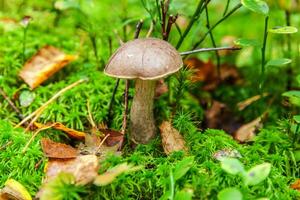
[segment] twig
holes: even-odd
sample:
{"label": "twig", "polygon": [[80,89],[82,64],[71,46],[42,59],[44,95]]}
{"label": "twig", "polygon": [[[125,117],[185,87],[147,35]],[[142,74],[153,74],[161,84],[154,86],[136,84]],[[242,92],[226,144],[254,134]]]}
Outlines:
{"label": "twig", "polygon": [[141,29],[143,25],[143,20],[142,19],[137,23],[136,28],[134,36],[134,39],[137,39],[140,33]]}
{"label": "twig", "polygon": [[106,140],[110,135],[111,134],[107,134],[102,140],[97,149],[95,152],[95,155],[97,155],[100,150],[100,148]]}
{"label": "twig", "polygon": [[[221,74],[220,65],[220,56],[218,51],[215,51],[215,53],[217,60],[217,77],[220,81]],[[210,23],[208,11],[207,5],[205,7],[206,17],[207,27],[209,31],[210,28]],[[216,45],[216,44],[213,34],[212,30],[209,34],[214,48],[218,47]]]}
{"label": "twig", "polygon": [[23,118],[23,116],[21,112],[14,104],[6,94],[2,88],[0,88],[0,93],[3,97],[8,103],[13,110],[18,114],[18,118],[22,120]]}
{"label": "twig", "polygon": [[[125,134],[127,125],[128,106],[128,95],[130,83],[129,80],[126,80],[125,86],[124,99],[124,104],[125,108],[123,116],[123,120],[121,133],[124,134]],[[140,20],[137,25],[136,28],[135,34],[134,37],[136,40],[139,36],[139,34],[143,24],[143,22],[144,21]]]}
{"label": "twig", "polygon": [[0,150],[4,150],[5,149],[11,144],[12,144],[12,141],[8,141],[8,142],[1,146],[0,145]]}
{"label": "twig", "polygon": [[50,128],[54,126],[55,124],[55,123],[48,126],[44,126],[36,131],[29,140],[25,146],[22,151],[22,153],[25,153],[27,150],[29,146],[33,140],[37,135],[38,133],[42,131]]}
{"label": "twig", "polygon": [[196,49],[205,39],[209,33],[213,30],[221,23],[234,13],[236,11],[243,6],[242,5],[240,2],[239,4],[238,4],[229,12],[218,21],[212,26],[210,28],[196,44],[195,42],[195,46],[194,44],[193,49]]}
{"label": "twig", "polygon": [[197,6],[197,7],[193,15],[191,20],[188,25],[186,29],[180,38],[176,46],[176,49],[179,49],[186,36],[187,36],[191,29],[194,23],[196,22],[200,15],[202,11],[201,10],[203,9],[201,9],[204,2],[204,0],[201,0]]}
{"label": "twig", "polygon": [[171,31],[172,26],[176,21],[178,17],[178,14],[174,15],[176,16],[170,15],[169,17],[167,26],[166,31],[166,32],[163,39],[167,41],[169,37],[169,35]]}
{"label": "twig", "polygon": [[110,99],[108,111],[108,116],[107,125],[110,126],[112,117],[112,110],[115,97],[115,95],[117,91],[120,81],[120,79],[117,79],[115,84],[111,99]]}
{"label": "twig", "polygon": [[227,13],[229,8],[230,2],[230,0],[227,0],[227,1],[224,11],[223,15],[224,17]]}
{"label": "twig", "polygon": [[[29,115],[23,119],[20,123],[15,126],[15,128],[20,126],[30,119],[31,118],[37,115],[41,114],[48,105],[54,101],[61,95],[68,90],[69,90],[74,87],[86,81],[86,79],[81,79],[64,88],[58,92],[50,99],[39,108]],[[33,121],[30,122],[33,123]]]}
{"label": "twig", "polygon": [[96,125],[93,119],[90,107],[90,102],[88,98],[87,103],[88,117],[88,119],[94,129],[96,126]]}
{"label": "twig", "polygon": [[202,48],[189,51],[181,52],[180,53],[181,56],[188,55],[196,53],[205,52],[213,51],[226,50],[241,50],[241,48],[239,47],[218,47],[214,48]]}

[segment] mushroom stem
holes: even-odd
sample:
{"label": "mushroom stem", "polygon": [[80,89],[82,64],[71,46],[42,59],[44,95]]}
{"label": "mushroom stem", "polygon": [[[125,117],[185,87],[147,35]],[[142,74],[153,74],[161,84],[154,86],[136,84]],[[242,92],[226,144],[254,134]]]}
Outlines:
{"label": "mushroom stem", "polygon": [[153,102],[155,91],[156,81],[150,80],[144,80],[136,79],[135,86],[135,93],[132,104],[131,109],[130,115],[131,131],[131,138],[134,142],[139,143],[145,144],[149,142],[149,140],[153,138],[156,132],[155,121],[154,123],[153,106]]}

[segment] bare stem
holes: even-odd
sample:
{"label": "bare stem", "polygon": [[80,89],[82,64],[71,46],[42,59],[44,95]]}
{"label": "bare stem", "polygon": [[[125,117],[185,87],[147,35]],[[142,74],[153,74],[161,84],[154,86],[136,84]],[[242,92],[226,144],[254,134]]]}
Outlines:
{"label": "bare stem", "polygon": [[218,47],[214,48],[202,48],[189,51],[182,52],[179,54],[183,56],[197,53],[204,52],[214,51],[227,50],[241,50],[241,48],[239,47]]}
{"label": "bare stem", "polygon": [[[218,51],[215,51],[215,53],[217,60],[217,71],[218,79],[220,80],[221,75],[220,64],[220,56]],[[205,7],[206,17],[207,27],[209,31],[210,28],[210,23],[208,11],[207,5]],[[216,44],[213,34],[212,30],[209,34],[214,48],[218,47],[216,45]]]}
{"label": "bare stem", "polygon": [[201,9],[204,2],[204,0],[200,0],[198,4],[196,9],[193,15],[191,20],[186,29],[183,33],[178,42],[176,46],[176,49],[179,49],[183,42],[186,36],[187,36],[191,29],[193,25],[198,19],[202,11],[202,9]]}
{"label": "bare stem", "polygon": [[8,103],[13,110],[18,114],[18,118],[21,119],[23,119],[23,116],[21,112],[14,104],[7,95],[1,87],[0,89],[0,93],[3,97]]}
{"label": "bare stem", "polygon": [[218,21],[212,26],[210,28],[196,44],[195,42],[195,46],[194,44],[193,49],[195,49],[202,43],[212,30],[213,30],[221,23],[234,13],[236,11],[243,6],[242,5],[240,2],[239,4],[238,4],[229,12]]}

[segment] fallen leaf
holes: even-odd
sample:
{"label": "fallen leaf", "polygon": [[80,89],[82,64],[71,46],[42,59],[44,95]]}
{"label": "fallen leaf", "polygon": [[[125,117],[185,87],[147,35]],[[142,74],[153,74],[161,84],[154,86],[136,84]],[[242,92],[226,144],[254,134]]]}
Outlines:
{"label": "fallen leaf", "polygon": [[35,127],[40,129],[41,128],[45,127],[46,126],[51,126],[49,127],[53,128],[57,130],[60,130],[64,132],[69,136],[72,138],[80,140],[83,140],[85,138],[86,134],[83,132],[78,131],[67,127],[62,124],[63,123],[57,122],[53,123],[49,123],[46,125],[44,125],[40,123],[35,122],[34,125]]}
{"label": "fallen leaf", "polygon": [[185,144],[185,142],[179,131],[172,127],[171,123],[167,121],[165,121],[159,126],[162,139],[162,143],[164,151],[167,155],[171,154],[172,152],[179,151],[183,150],[181,151],[187,152],[188,150]]}
{"label": "fallen leaf", "polygon": [[74,175],[76,184],[84,185],[88,183],[92,182],[97,175],[98,167],[98,160],[97,156],[93,155],[80,155],[75,158],[69,159],[50,159],[46,167],[46,177],[44,182],[47,182],[51,180],[56,177],[56,176],[62,172],[69,173],[73,175]]}
{"label": "fallen leaf", "polygon": [[19,25],[15,19],[10,18],[6,17],[2,17],[1,19],[0,17],[0,27],[3,27],[4,31],[12,31],[18,28],[19,26]]}
{"label": "fallen leaf", "polygon": [[78,155],[78,150],[68,145],[62,143],[58,143],[46,138],[42,138],[41,143],[42,148],[44,153],[46,157],[51,158],[57,158],[61,159],[74,158]]}
{"label": "fallen leaf", "polygon": [[254,102],[264,97],[268,96],[268,93],[264,93],[261,95],[256,95],[247,99],[243,101],[238,103],[237,106],[239,110],[240,111],[244,110],[246,107],[250,105]]}
{"label": "fallen leaf", "polygon": [[30,87],[32,89],[36,88],[38,86],[66,65],[77,58],[73,55],[67,55],[62,52],[56,48],[51,46],[46,46],[42,48],[30,59],[30,60],[26,62],[24,66],[20,72],[19,75]]}
{"label": "fallen leaf", "polygon": [[98,156],[99,160],[102,160],[106,158],[106,155],[110,154],[114,154],[119,155],[122,153],[119,151],[118,152],[119,146],[118,144],[114,146],[108,146],[104,143],[102,143],[103,139],[101,139],[101,137],[95,134],[87,134],[85,138],[85,144],[81,143],[79,146],[80,155],[81,154],[86,155],[92,154]]}
{"label": "fallen leaf", "polygon": [[108,136],[105,141],[105,144],[109,147],[114,146],[121,143],[124,139],[124,134],[123,134],[120,132],[109,129],[99,129],[99,131],[101,131],[105,136],[109,135]]}
{"label": "fallen leaf", "polygon": [[290,187],[295,190],[298,190],[300,193],[300,179],[296,180],[293,184],[292,183]]}
{"label": "fallen leaf", "polygon": [[194,57],[192,57],[185,60],[184,63],[193,72],[191,78],[190,78],[192,82],[203,82],[202,90],[209,91],[215,90],[221,83],[232,84],[239,84],[243,81],[242,80],[236,67],[226,64],[222,64],[220,67],[220,78],[218,75],[217,68],[210,59],[208,62],[204,62]]}
{"label": "fallen leaf", "polygon": [[3,200],[32,200],[32,199],[29,193],[23,185],[17,181],[13,179],[9,179],[5,182],[5,186],[4,188],[0,190],[0,199]]}
{"label": "fallen leaf", "polygon": [[255,136],[255,132],[256,132],[258,128],[260,128],[262,124],[261,123],[262,119],[263,118],[259,117],[254,120],[242,126],[234,133],[234,137],[237,141],[242,142],[247,142],[252,141]]}
{"label": "fallen leaf", "polygon": [[167,84],[162,80],[164,79],[161,79],[157,81],[155,91],[155,98],[157,98],[164,94],[168,92],[168,88]]}
{"label": "fallen leaf", "polygon": [[94,184],[98,186],[104,186],[109,184],[114,181],[117,177],[118,176],[122,174],[122,173],[126,173],[136,171],[142,169],[142,167],[140,166],[133,166],[132,164],[122,163],[108,170],[104,173],[100,175],[97,176],[94,181]]}
{"label": "fallen leaf", "polygon": [[213,100],[210,104],[210,106],[206,109],[205,113],[205,117],[204,124],[205,128],[220,129],[224,130],[228,133],[233,134],[242,124],[242,122],[240,118],[236,117],[232,111],[228,108],[228,106],[221,102]]}

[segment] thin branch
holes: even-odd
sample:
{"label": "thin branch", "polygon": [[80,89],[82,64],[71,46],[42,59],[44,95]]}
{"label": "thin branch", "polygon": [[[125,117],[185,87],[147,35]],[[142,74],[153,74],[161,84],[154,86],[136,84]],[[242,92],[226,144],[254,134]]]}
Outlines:
{"label": "thin branch", "polygon": [[227,0],[227,1],[224,11],[223,15],[224,17],[227,13],[229,8],[230,2],[230,0]]}
{"label": "thin branch", "polygon": [[3,97],[8,103],[13,110],[18,114],[18,118],[21,119],[23,119],[23,116],[21,112],[14,104],[6,94],[2,88],[0,88],[0,93]]}
{"label": "thin branch", "polygon": [[169,17],[167,27],[166,32],[163,39],[166,41],[168,40],[170,32],[171,32],[172,25],[175,23],[178,17],[178,14],[174,15],[176,16],[170,15]]}
{"label": "thin branch", "polygon": [[204,52],[214,51],[227,50],[241,50],[241,48],[239,47],[217,47],[215,48],[202,48],[189,51],[181,52],[180,55],[183,56],[197,53]]}
{"label": "thin branch", "polygon": [[236,11],[243,6],[242,5],[240,2],[239,4],[238,4],[229,12],[224,16],[217,22],[212,26],[210,28],[204,35],[193,47],[193,49],[196,49],[205,39],[209,33],[213,30],[221,23],[234,13]]}
{"label": "thin branch", "polygon": [[183,42],[186,36],[187,36],[191,29],[193,25],[198,19],[202,11],[200,10],[202,10],[202,6],[204,2],[204,0],[200,0],[198,4],[196,9],[193,15],[191,20],[186,29],[180,38],[176,46],[176,49],[179,49]]}
{"label": "thin branch", "polygon": [[[129,79],[128,81],[127,79],[125,85],[124,100],[124,104],[125,108],[123,116],[123,120],[121,133],[124,134],[125,134],[127,125],[128,106],[128,95],[130,83]],[[134,34],[134,39],[137,39],[139,36],[139,34],[143,25],[143,21],[141,20],[140,20],[137,25],[136,27],[135,36]],[[123,144],[119,145],[122,146],[122,145]]]}
{"label": "thin branch", "polygon": [[[81,79],[64,88],[58,92],[50,99],[39,108],[29,115],[23,119],[20,123],[15,126],[15,128],[20,126],[30,119],[35,116],[38,116],[48,105],[54,101],[65,92],[78,85],[86,81],[86,79]],[[33,122],[32,120],[30,124],[33,124]]]}
{"label": "thin branch", "polygon": [[[218,51],[215,51],[216,56],[217,60],[217,76],[219,80],[221,76],[220,63],[220,56]],[[210,23],[208,11],[207,5],[206,7],[205,5],[206,19],[208,31],[210,28]],[[216,48],[217,47],[213,34],[212,30],[209,34],[214,48]]]}

